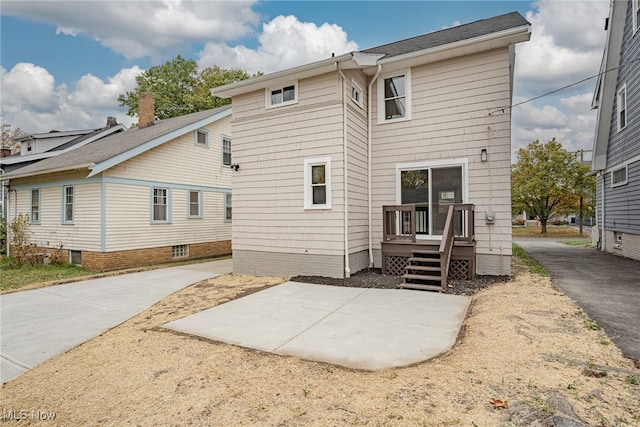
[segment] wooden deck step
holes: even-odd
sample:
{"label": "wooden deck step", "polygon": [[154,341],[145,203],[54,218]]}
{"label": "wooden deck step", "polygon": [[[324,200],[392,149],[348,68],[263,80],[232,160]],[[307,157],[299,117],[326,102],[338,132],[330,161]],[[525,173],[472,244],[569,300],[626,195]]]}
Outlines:
{"label": "wooden deck step", "polygon": [[402,276],[405,281],[408,280],[430,281],[436,281],[440,283],[441,279],[440,275],[431,275],[411,274],[405,274]]}
{"label": "wooden deck step", "polygon": [[422,249],[420,250],[413,250],[411,251],[412,255],[435,255],[440,256],[440,252],[437,250],[426,250]]}
{"label": "wooden deck step", "polygon": [[408,263],[410,264],[415,263],[435,263],[440,264],[440,258],[435,258],[417,257],[412,257],[408,259]]}
{"label": "wooden deck step", "polygon": [[396,286],[401,289],[412,289],[421,290],[438,291],[442,291],[442,288],[440,286],[430,285],[421,284],[409,283],[403,283]]}
{"label": "wooden deck step", "polygon": [[417,271],[418,271],[440,272],[442,267],[438,266],[432,266],[412,265],[408,265],[405,267],[405,271],[410,271],[408,270]]}

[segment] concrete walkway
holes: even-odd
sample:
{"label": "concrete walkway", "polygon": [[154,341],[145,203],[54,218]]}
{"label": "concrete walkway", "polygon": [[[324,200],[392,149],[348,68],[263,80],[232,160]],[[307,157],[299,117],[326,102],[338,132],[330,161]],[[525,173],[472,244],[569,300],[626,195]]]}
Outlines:
{"label": "concrete walkway", "polygon": [[103,278],[2,295],[0,297],[0,338],[1,342],[0,361],[0,378],[3,383],[20,375],[31,368],[69,350],[125,321],[154,304],[166,296],[191,284],[231,271],[231,259],[166,268]]}
{"label": "concrete walkway", "polygon": [[169,329],[241,346],[282,355],[294,355],[305,359],[330,363],[356,369],[375,370],[408,365],[429,359],[449,350],[455,343],[470,303],[470,297],[441,294],[421,291],[354,288],[287,282],[164,325]]}
{"label": "concrete walkway", "polygon": [[622,351],[625,357],[640,361],[640,262],[588,248],[565,245],[556,240],[543,238],[522,238],[513,240],[549,271],[554,282],[562,291],[570,297],[594,320],[603,328],[611,339]]}

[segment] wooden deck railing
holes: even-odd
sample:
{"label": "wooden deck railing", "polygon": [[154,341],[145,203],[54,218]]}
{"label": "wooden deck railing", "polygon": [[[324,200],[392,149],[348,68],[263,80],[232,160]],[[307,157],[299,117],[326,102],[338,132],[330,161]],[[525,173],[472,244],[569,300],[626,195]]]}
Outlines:
{"label": "wooden deck railing", "polygon": [[441,271],[441,284],[442,290],[445,290],[447,285],[447,278],[451,256],[452,249],[454,241],[454,229],[453,225],[454,209],[454,205],[449,205],[446,219],[441,242],[439,247]]}
{"label": "wooden deck railing", "polygon": [[[397,205],[383,206],[383,242],[399,242],[416,243],[417,229],[426,229],[426,225],[421,223],[427,220],[425,214],[417,215],[424,212],[424,206],[413,204],[406,204],[404,205]],[[452,204],[449,208],[453,207],[453,211],[451,215],[451,227],[454,240],[459,241],[473,242],[475,237],[474,232],[474,204]],[[448,211],[447,218],[450,216]]]}

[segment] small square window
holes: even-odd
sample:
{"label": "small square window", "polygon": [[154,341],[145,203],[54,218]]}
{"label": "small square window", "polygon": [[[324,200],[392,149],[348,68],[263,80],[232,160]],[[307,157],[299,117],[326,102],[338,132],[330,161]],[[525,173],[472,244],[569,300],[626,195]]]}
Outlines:
{"label": "small square window", "polygon": [[176,245],[172,246],[172,257],[175,258],[181,258],[188,257],[189,254],[188,245]]}
{"label": "small square window", "polygon": [[352,99],[358,106],[363,107],[363,91],[361,87],[354,81],[352,79],[351,86],[351,97]]}
{"label": "small square window", "polygon": [[304,205],[305,209],[331,209],[331,162],[330,158],[322,158],[320,159],[311,159],[305,160],[304,165],[305,169],[304,172],[304,198],[305,196]]}
{"label": "small square window", "polygon": [[208,146],[208,132],[204,130],[196,130],[195,133],[196,137],[195,141],[196,145],[203,146]]}
{"label": "small square window", "polygon": [[267,108],[285,105],[292,104],[297,102],[297,81],[296,83],[282,87],[273,88],[267,89]]}
{"label": "small square window", "polygon": [[611,180],[611,186],[614,187],[621,186],[627,184],[627,168],[628,167],[624,166],[620,168],[612,171],[611,174],[612,179]]}
{"label": "small square window", "polygon": [[222,140],[222,157],[223,165],[230,166],[231,164],[231,138],[223,135]]}
{"label": "small square window", "polygon": [[77,250],[69,250],[69,263],[73,265],[80,266],[82,265],[82,252]]}

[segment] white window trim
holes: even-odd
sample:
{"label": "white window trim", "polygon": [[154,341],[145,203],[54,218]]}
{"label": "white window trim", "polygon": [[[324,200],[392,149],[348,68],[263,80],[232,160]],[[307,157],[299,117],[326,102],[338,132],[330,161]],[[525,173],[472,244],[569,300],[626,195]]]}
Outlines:
{"label": "white window trim", "polygon": [[[42,211],[41,208],[42,208],[41,201],[41,194],[42,190],[39,188],[32,188],[30,191],[30,202],[29,219],[29,223],[32,224],[40,224],[41,222]],[[38,217],[35,221],[33,218],[33,192],[36,191],[38,192],[37,208],[38,206]]]}
{"label": "white window trim", "polygon": [[[187,217],[190,218],[202,218],[203,206],[202,202],[203,198],[202,195],[202,191],[198,190],[188,190],[187,193]],[[197,193],[198,195],[198,213],[195,215],[191,214],[191,193]]]}
{"label": "white window trim", "polygon": [[638,13],[640,9],[640,0],[632,0],[632,10],[633,30],[633,34],[635,34],[640,28],[640,22],[638,22]]}
{"label": "white window trim", "polygon": [[[150,196],[150,224],[162,224],[171,223],[171,192],[169,188],[165,187],[153,186],[155,187],[151,187]],[[154,189],[162,190],[166,190],[166,220],[158,220],[154,219]]]}
{"label": "white window trim", "polygon": [[[468,190],[469,186],[468,179],[468,159],[461,158],[457,159],[448,159],[410,163],[396,164],[396,204],[401,205],[401,171],[429,169],[447,167],[462,167],[462,203],[468,203],[469,197]],[[423,236],[417,236],[418,239],[441,239],[443,236],[435,235],[427,235]],[[429,179],[431,183],[431,173],[429,173]],[[431,205],[431,199],[429,204]]]}
{"label": "white window trim", "polygon": [[[613,188],[621,186],[626,185],[628,181],[628,165],[626,164],[621,167],[615,169],[610,172],[611,174],[611,188]],[[614,183],[614,173],[619,171],[621,170],[625,170],[625,180],[617,183]]]}
{"label": "white window trim", "polygon": [[[283,107],[286,106],[296,104],[298,103],[298,82],[296,79],[295,81],[281,85],[272,87],[265,89],[265,95],[266,107],[267,109]],[[276,90],[283,89],[290,86],[294,86],[294,99],[289,101],[285,101],[276,104],[272,104],[271,100],[271,96],[272,92]]]}
{"label": "white window trim", "polygon": [[[74,224],[75,214],[75,203],[76,197],[75,186],[71,185],[64,185],[62,188],[62,202],[61,223],[64,224],[70,224],[70,225]],[[66,214],[66,204],[67,206],[66,196],[67,188],[72,188],[73,192],[73,199],[71,203],[71,219],[67,219]]]}
{"label": "white window trim", "polygon": [[[231,166],[233,159],[231,149],[232,151],[232,139],[231,137],[226,135],[222,135],[221,138],[221,162],[223,166]],[[229,141],[229,150],[230,159],[229,163],[225,163],[224,156],[225,152],[224,147],[225,140]]]}
{"label": "white window trim", "polygon": [[[619,132],[625,129],[628,123],[628,117],[627,100],[628,96],[626,88],[626,83],[617,91],[616,102],[616,108],[617,128],[618,132]],[[625,122],[625,126],[621,127],[620,115],[621,111],[621,95],[624,91],[624,105],[622,106],[624,110]]]}
{"label": "white window trim", "polygon": [[[411,120],[412,112],[412,106],[411,89],[412,85],[411,78],[411,70],[410,68],[403,71],[402,70],[392,73],[388,73],[378,78],[377,89],[378,124],[392,123]],[[405,117],[390,119],[386,119],[385,114],[384,89],[384,81],[389,78],[398,76],[405,75],[405,101],[406,112]]]}
{"label": "white window trim", "polygon": [[[223,218],[224,222],[232,222],[233,213],[232,203],[233,205],[232,198],[233,200],[232,193],[228,192],[223,194],[224,195]],[[231,217],[227,217],[227,211],[229,207],[230,204],[231,206]]]}
{"label": "white window trim", "polygon": [[[205,147],[209,147],[209,132],[205,129],[196,129],[194,132],[194,143],[196,146]],[[205,136],[205,143],[203,144],[199,143],[198,138],[198,134],[202,132]]]}
{"label": "white window trim", "polygon": [[[324,157],[322,158],[304,159],[304,210],[326,210],[331,209],[331,157]],[[311,172],[312,166],[317,166],[320,165],[325,165],[325,171],[326,203],[322,205],[313,204],[312,179]]]}
{"label": "white window trim", "polygon": [[[364,95],[363,89],[359,86],[355,80],[351,80],[351,98],[353,102],[361,108],[365,108],[364,107],[363,99]],[[359,99],[355,99],[353,95],[354,91],[356,91],[359,95]]]}

